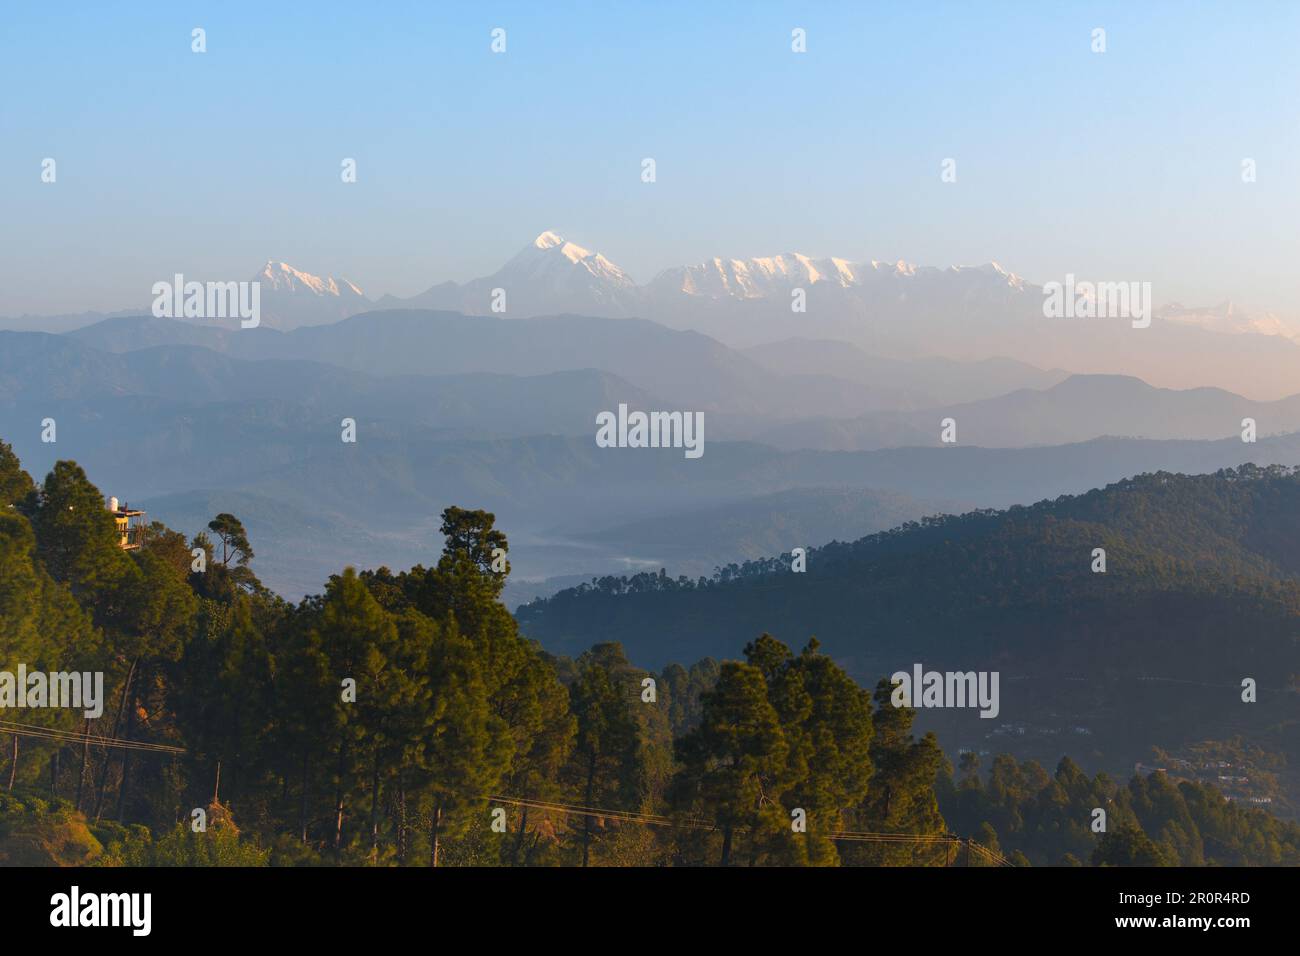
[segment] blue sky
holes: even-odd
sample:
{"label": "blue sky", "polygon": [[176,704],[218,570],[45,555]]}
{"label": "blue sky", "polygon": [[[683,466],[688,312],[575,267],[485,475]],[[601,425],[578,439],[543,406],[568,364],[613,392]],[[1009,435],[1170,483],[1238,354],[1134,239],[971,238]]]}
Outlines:
{"label": "blue sky", "polygon": [[[370,294],[412,295],[439,281],[486,275],[545,228],[602,252],[642,282],[670,264],[789,251],[945,265],[996,260],[1038,283],[1065,275],[1152,281],[1157,301],[1214,302],[1228,297],[1293,316],[1300,311],[1300,56],[1300,3],[1002,3],[321,3],[183,3],[25,4],[5,9],[0,55],[0,314],[115,309],[148,301],[151,284],[178,271],[197,278],[249,278],[268,257],[352,279]],[[491,28],[507,29],[507,53],[489,52]],[[807,29],[808,53],[790,52],[791,28]],[[40,183],[42,158],[57,159],[58,183]],[[342,158],[358,160],[358,183],[340,182]],[[640,160],[655,157],[659,181],[641,183]],[[1107,53],[1090,52],[1092,28],[1107,29]],[[940,182],[940,161],[957,159],[957,183]],[[190,30],[206,29],[208,52],[191,53]],[[1257,160],[1258,182],[1241,183],[1242,158]]]}

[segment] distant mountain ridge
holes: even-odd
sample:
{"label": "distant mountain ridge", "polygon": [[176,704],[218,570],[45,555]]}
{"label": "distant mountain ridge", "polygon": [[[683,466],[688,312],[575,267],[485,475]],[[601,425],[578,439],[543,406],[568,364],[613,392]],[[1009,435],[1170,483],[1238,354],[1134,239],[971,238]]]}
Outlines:
{"label": "distant mountain ridge", "polygon": [[[489,372],[381,377],[323,362],[297,358],[242,359],[199,345],[158,345],[117,354],[88,347],[78,335],[54,336],[43,333],[0,332],[0,406],[39,405],[40,401],[90,403],[116,399],[155,400],[190,407],[284,402],[308,411],[427,428],[447,436],[501,437],[540,434],[580,435],[590,432],[594,409],[625,402],[638,409],[663,404],[643,390],[610,373],[590,368],[558,371],[535,375],[509,375]],[[177,322],[186,338],[191,331],[204,333],[196,337],[212,341],[218,330],[191,330]]]}
{"label": "distant mountain ridge", "polygon": [[1155,388],[1135,377],[1112,375],[1073,375],[1045,389],[1023,389],[975,402],[949,404],[923,410],[878,412],[850,420],[825,420],[778,425],[757,435],[756,439],[784,448],[809,448],[847,451],[913,445],[941,445],[942,420],[952,418],[959,442],[985,447],[1020,447],[1061,444],[1111,436],[1135,438],[1213,440],[1243,435],[1243,421],[1253,420],[1256,436],[1300,432],[1300,394],[1270,402],[1255,402],[1219,388],[1176,390]]}
{"label": "distant mountain ridge", "polygon": [[[815,258],[794,252],[746,259],[715,258],[707,262],[664,269],[643,286],[600,253],[593,252],[548,230],[542,233],[494,274],[462,284],[446,281],[410,298],[382,297],[380,307],[447,309],[473,314],[496,314],[519,318],[558,313],[661,319],[663,311],[706,302],[769,300],[777,296],[788,309],[790,293],[794,288],[851,290],[886,287],[909,288],[953,284],[965,296],[980,295],[989,290],[1025,291],[1027,283],[995,262],[973,267],[959,266],[946,269],[919,266],[905,262],[853,261],[837,257]],[[494,307],[494,289],[506,292],[503,308]]]}
{"label": "distant mountain ridge", "polygon": [[[1047,318],[1044,289],[994,261],[975,266],[929,267],[905,262],[810,256],[795,252],[741,259],[716,257],[699,264],[668,268],[640,286],[610,260],[548,230],[493,275],[462,284],[446,282],[406,301],[386,296],[381,305],[458,310],[467,314],[527,318],[559,313],[650,319],[677,329],[700,331],[732,347],[743,348],[797,338],[843,340],[880,356],[903,358],[935,356],[969,362],[1004,356],[1040,368],[1067,368],[1079,373],[1131,375],[1168,388],[1220,387],[1260,401],[1292,395],[1300,378],[1300,328],[1268,313],[1252,314],[1228,305],[1192,309],[1175,303],[1158,307],[1161,292],[1153,288],[1144,314],[1087,319]],[[1082,280],[1142,284],[1142,275],[1080,276]]]}
{"label": "distant mountain ridge", "polygon": [[358,287],[346,279],[315,275],[298,270],[283,262],[268,260],[254,280],[261,283],[262,321],[272,327],[288,328],[333,322],[372,308],[373,304]]}
{"label": "distant mountain ridge", "polygon": [[[942,390],[962,397],[997,393],[1045,380],[1035,369],[991,365],[965,369],[954,363],[893,363],[896,378],[883,386],[833,375],[779,372],[707,336],[636,319],[614,321],[582,316],[547,316],[520,323],[495,317],[417,310],[363,313],[338,323],[283,332],[264,328],[246,330],[206,327],[148,316],[114,319],[69,333],[69,338],[99,350],[125,353],[144,346],[199,345],[242,359],[295,359],[324,363],[373,375],[439,375],[480,372],[514,375],[536,375],[581,368],[602,369],[658,397],[666,407],[718,412],[728,416],[715,436],[749,437],[773,422],[927,404],[930,386],[955,378]],[[915,383],[909,390],[901,386],[911,367]]]}
{"label": "distant mountain ridge", "polygon": [[[445,281],[407,300],[385,295],[379,303],[384,310],[419,308],[519,320],[563,314],[651,320],[678,330],[699,332],[736,349],[801,338],[845,341],[877,356],[905,359],[937,357],[971,363],[1001,357],[1044,369],[1067,368],[1076,373],[1131,375],[1165,388],[1219,387],[1262,402],[1292,395],[1300,378],[1300,324],[1267,312],[1248,312],[1230,302],[1203,308],[1164,303],[1160,288],[1130,306],[1134,313],[1093,318],[1054,318],[1046,314],[1044,289],[994,260],[981,265],[940,268],[897,261],[811,256],[796,252],[746,258],[715,258],[693,265],[671,267],[640,285],[609,258],[548,230],[536,237],[493,274],[461,283]],[[264,284],[263,325],[284,329],[333,323],[375,307],[354,283],[304,272],[281,262],[269,262],[255,278]],[[90,324],[98,315],[1,321],[0,326],[59,331]],[[1148,287],[1142,275],[1077,276],[1080,280]],[[1046,277],[1043,282],[1064,282],[1065,275]]]}
{"label": "distant mountain ridge", "polygon": [[[1106,436],[1163,439],[1218,439],[1241,434],[1243,418],[1254,418],[1258,436],[1300,431],[1300,394],[1262,403],[1218,388],[1163,389],[1123,375],[1071,375],[1058,369],[1047,371],[1004,358],[968,364],[939,358],[904,360],[875,357],[843,343],[795,340],[739,351],[698,333],[678,331],[644,320],[611,321],[581,316],[541,317],[523,322],[450,313],[403,311],[364,313],[339,323],[291,331],[213,329],[149,317],[111,319],[66,337],[95,349],[128,352],[139,345],[195,344],[246,360],[306,361],[374,376],[451,375],[461,371],[530,376],[580,369],[601,369],[666,406],[712,412],[715,438],[758,440],[784,449],[855,450],[939,445],[942,419],[955,419],[958,444],[998,447],[1065,444]],[[812,373],[821,366],[834,374]]]}

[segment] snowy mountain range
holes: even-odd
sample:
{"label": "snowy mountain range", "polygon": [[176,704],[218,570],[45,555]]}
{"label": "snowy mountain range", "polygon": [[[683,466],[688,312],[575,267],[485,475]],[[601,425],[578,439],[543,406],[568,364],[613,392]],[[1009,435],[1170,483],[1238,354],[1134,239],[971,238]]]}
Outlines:
{"label": "snowy mountain range", "polygon": [[[852,340],[869,324],[888,334],[890,323],[959,317],[967,331],[982,312],[997,320],[1042,317],[1042,289],[994,261],[974,266],[932,267],[905,262],[808,256],[797,252],[742,259],[716,257],[701,263],[664,269],[643,286],[603,255],[547,229],[491,275],[459,283],[448,280],[407,299],[386,295],[374,301],[347,278],[311,274],[282,261],[270,260],[251,278],[261,283],[263,323],[281,329],[329,323],[376,308],[423,308],[516,318],[569,313],[608,317],[644,317],[675,327],[699,328],[742,347],[815,331],[820,337],[847,318]],[[1156,310],[1157,319],[1219,333],[1252,333],[1300,340],[1300,325],[1268,312],[1251,312],[1230,301],[1212,307],[1191,307],[1172,302]],[[42,328],[41,317],[0,320],[5,328]],[[794,290],[802,290],[806,301],[802,312],[791,306]],[[59,316],[60,324],[76,327],[75,316]],[[86,313],[87,323],[106,317],[104,313]],[[137,309],[108,314],[140,314]],[[778,316],[776,329],[766,320]]]}
{"label": "snowy mountain range", "polygon": [[[995,315],[1040,310],[1041,290],[994,262],[979,266],[925,267],[902,261],[852,261],[841,258],[814,258],[795,252],[745,259],[719,259],[666,269],[642,286],[611,260],[549,230],[541,233],[493,274],[461,283],[446,281],[408,299],[386,295],[375,302],[348,279],[313,274],[272,259],[253,278],[261,283],[263,325],[280,329],[326,324],[375,308],[433,309],[517,319],[571,313],[614,318],[644,317],[678,328],[695,328],[740,345],[758,344],[793,334],[850,337],[862,330],[862,317],[913,319],[918,315],[985,312]],[[792,293],[803,289],[807,312],[791,314]]]}
{"label": "snowy mountain range", "polygon": [[[268,261],[253,278],[261,283],[262,325],[281,330],[328,324],[374,309],[437,310],[514,320],[561,314],[648,319],[671,328],[704,333],[736,349],[800,339],[849,343],[874,356],[903,359],[933,356],[964,362],[1006,357],[1044,369],[1136,376],[1159,387],[1180,388],[1214,385],[1262,401],[1292,394],[1300,377],[1300,324],[1228,302],[1212,307],[1159,306],[1149,327],[1137,330],[1127,318],[1046,318],[1043,289],[996,262],[940,268],[905,262],[806,256],[795,252],[746,259],[720,258],[667,269],[641,285],[605,256],[548,230],[537,236],[493,274],[461,283],[446,281],[407,299],[386,296],[374,302],[349,280],[312,274],[280,261]],[[66,331],[102,319],[102,315],[1,321],[0,328]],[[1082,276],[1093,281],[1138,282],[1143,276]]]}
{"label": "snowy mountain range", "polygon": [[871,298],[903,299],[942,290],[941,298],[986,299],[1000,306],[1031,289],[1023,279],[993,263],[975,267],[931,268],[903,262],[853,261],[841,258],[814,258],[795,252],[745,259],[716,258],[702,263],[665,269],[644,285],[638,285],[625,271],[598,252],[593,252],[550,231],[545,231],[494,274],[465,283],[444,282],[408,299],[386,296],[378,302],[381,307],[450,309],[468,314],[499,314],[516,319],[548,314],[571,313],[617,317],[646,317],[676,325],[673,315],[717,312],[736,305],[773,304],[789,315],[793,290],[802,289],[809,298],[867,301]]}
{"label": "snowy mountain range", "polygon": [[298,270],[284,262],[268,260],[262,270],[253,278],[261,284],[262,320],[271,327],[286,329],[304,325],[323,324],[338,321],[373,307],[372,303],[357,286],[346,279],[331,276],[321,277]]}

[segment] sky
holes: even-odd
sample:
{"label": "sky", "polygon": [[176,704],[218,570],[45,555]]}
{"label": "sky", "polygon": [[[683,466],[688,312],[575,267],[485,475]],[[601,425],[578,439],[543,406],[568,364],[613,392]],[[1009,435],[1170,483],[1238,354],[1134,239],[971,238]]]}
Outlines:
{"label": "sky", "polygon": [[[6,5],[0,30],[0,315],[116,310],[149,302],[151,285],[178,272],[195,279],[250,279],[268,258],[352,280],[370,295],[413,295],[438,282],[486,276],[546,228],[605,255],[643,283],[669,265],[790,252],[946,266],[995,261],[1037,283],[1065,277],[1151,281],[1155,300],[1207,305],[1227,298],[1292,317],[1300,313],[1300,56],[1300,2],[868,2],[318,3],[102,3]],[[341,182],[343,159],[357,160],[357,183]],[[807,53],[791,52],[792,29],[806,30]],[[193,28],[206,30],[207,53],[191,52]],[[505,29],[506,53],[491,52],[491,30]],[[643,158],[656,160],[656,182],[641,182]],[[1092,30],[1106,30],[1106,53],[1092,53]],[[40,181],[44,158],[56,160],[56,182]],[[1257,181],[1242,183],[1242,159],[1254,159]],[[956,182],[940,179],[946,158],[956,160]]]}

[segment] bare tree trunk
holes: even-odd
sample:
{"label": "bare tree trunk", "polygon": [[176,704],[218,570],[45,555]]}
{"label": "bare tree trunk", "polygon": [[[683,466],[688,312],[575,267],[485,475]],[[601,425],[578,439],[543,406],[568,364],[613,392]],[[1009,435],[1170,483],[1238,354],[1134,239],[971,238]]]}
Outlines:
{"label": "bare tree trunk", "polygon": [[341,858],[341,847],[342,829],[345,812],[344,787],[344,776],[347,760],[347,745],[345,739],[340,744],[336,790],[336,829],[333,842],[336,858]]}
{"label": "bare tree trunk", "polygon": [[729,822],[724,828],[723,843],[720,865],[723,867],[729,866],[732,843],[732,826]]}
{"label": "bare tree trunk", "polygon": [[57,800],[58,781],[59,771],[60,756],[62,748],[57,748],[54,752],[51,761],[50,795],[52,800]]}
{"label": "bare tree trunk", "polygon": [[512,851],[511,860],[513,864],[518,864],[519,854],[525,837],[527,825],[528,813],[529,808],[525,805],[522,809],[522,813],[519,827],[515,843]]}
{"label": "bare tree trunk", "polygon": [[[124,683],[117,713],[115,717],[111,738],[116,738],[120,727],[120,722],[126,707],[127,698],[137,665],[137,661],[133,659]],[[111,748],[106,755],[97,794],[94,816],[97,823],[100,818],[107,785],[107,780],[111,759]]]}
{"label": "bare tree trunk", "polygon": [[85,781],[88,769],[89,737],[90,719],[85,719],[83,723],[83,743],[77,787],[76,791],[74,809],[79,812],[81,810]]}
{"label": "bare tree trunk", "polygon": [[308,841],[307,824],[308,794],[308,752],[304,744],[302,756],[302,788],[300,808],[300,821],[301,839],[304,844]]}
{"label": "bare tree trunk", "polygon": [[443,810],[440,798],[436,803],[431,819],[430,836],[431,847],[430,852],[430,867],[437,868],[439,861],[440,837],[440,824]]}
{"label": "bare tree trunk", "polygon": [[11,792],[14,788],[19,755],[19,735],[15,732],[12,736],[11,753],[11,763],[7,789]]}
{"label": "bare tree trunk", "polygon": [[[120,822],[124,822],[124,810],[129,778],[131,749],[122,749],[122,774],[120,783],[116,813],[116,819]],[[127,739],[131,738],[134,728],[135,714],[136,708],[132,699],[132,704],[128,707],[125,734]]]}
{"label": "bare tree trunk", "polygon": [[[585,791],[585,801],[584,806],[589,810],[592,806],[596,760],[594,753],[590,760]],[[587,867],[589,863],[589,854],[591,835],[591,824],[592,818],[589,812],[584,817],[583,850],[582,867]]]}
{"label": "bare tree trunk", "polygon": [[379,836],[378,811],[379,781],[379,761],[378,748],[376,748],[372,771],[371,794],[371,857],[372,863],[377,863]]}
{"label": "bare tree trunk", "polygon": [[398,805],[397,852],[399,863],[405,865],[407,857],[407,842],[408,834],[406,792],[404,777],[399,778]]}

